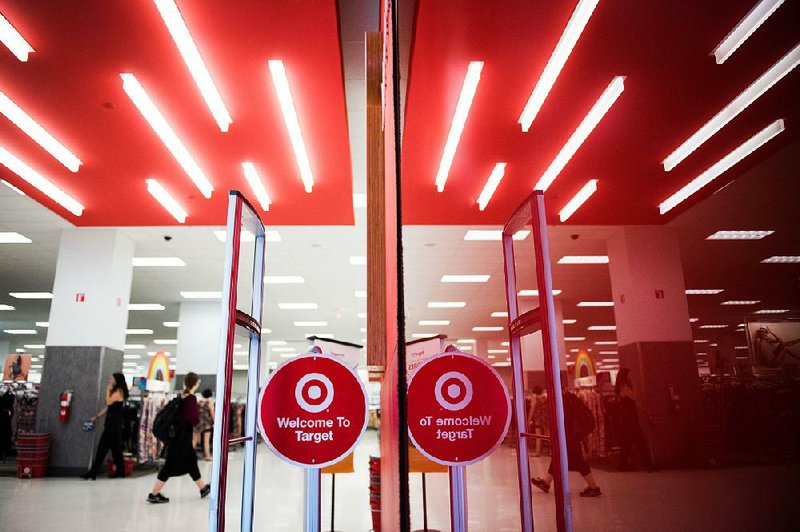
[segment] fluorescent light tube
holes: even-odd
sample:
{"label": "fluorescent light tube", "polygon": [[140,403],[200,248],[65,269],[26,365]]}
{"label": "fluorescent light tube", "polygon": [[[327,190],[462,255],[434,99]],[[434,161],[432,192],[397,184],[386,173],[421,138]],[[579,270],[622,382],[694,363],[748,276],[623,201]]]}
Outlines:
{"label": "fluorescent light tube", "polygon": [[186,266],[186,263],[181,259],[177,257],[134,257],[131,264],[135,267],[179,267]]}
{"label": "fluorescent light tube", "polygon": [[800,256],[773,256],[768,258],[761,261],[763,263],[773,263],[771,264],[780,263],[784,264],[787,263],[800,263]]}
{"label": "fluorescent light tube", "polygon": [[2,179],[0,179],[0,183],[4,185],[12,190],[21,196],[26,196],[26,194],[21,190],[7,181]]}
{"label": "fluorescent light tube", "polygon": [[578,337],[564,337],[564,341],[571,342],[585,341],[587,339],[584,337],[580,336]]}
{"label": "fluorescent light tube", "polygon": [[170,0],[154,0],[155,4],[199,90],[210,111],[222,132],[227,132],[232,120],[190,33],[174,1]]}
{"label": "fluorescent light tube", "polygon": [[471,61],[468,66],[457,103],[435,180],[438,193],[443,191],[465,125],[480,78],[483,65],[483,61]]}
{"label": "fluorescent light tube", "polygon": [[162,206],[162,207],[180,223],[184,223],[188,215],[185,210],[164,188],[156,179],[150,179],[145,179],[147,186],[147,190]]}
{"label": "fluorescent light tube", "polygon": [[48,328],[49,326],[49,322],[45,321],[38,321],[40,322],[35,322],[35,325],[38,327]]}
{"label": "fluorescent light tube", "polygon": [[318,303],[278,303],[279,309],[284,310],[314,310],[318,309]]}
{"label": "fluorescent light tube", "polygon": [[13,335],[33,335],[37,334],[37,331],[33,329],[4,329],[3,332]]}
{"label": "fluorescent light tube", "polygon": [[265,284],[301,284],[305,283],[304,277],[295,275],[277,276],[265,275]]}
{"label": "fluorescent light tube", "polygon": [[718,294],[724,291],[724,289],[686,289],[685,292],[686,295],[713,295]]}
{"label": "fluorescent light tube", "polygon": [[691,323],[695,323],[699,321],[699,318],[689,318],[688,322],[689,321]]}
{"label": "fluorescent light tube", "polygon": [[350,256],[349,259],[350,264],[356,266],[366,265],[367,263],[367,257],[365,256]]}
{"label": "fluorescent light tube", "polygon": [[476,339],[460,339],[456,340],[456,343],[475,344],[476,344]]}
{"label": "fluorescent light tube", "polygon": [[718,45],[712,53],[715,57],[717,64],[723,64],[778,8],[783,4],[784,0],[760,0],[751,10],[731,31]]}
{"label": "fluorescent light tube", "polygon": [[162,323],[164,327],[172,328],[176,328],[180,327],[180,322],[174,321],[166,321]]}
{"label": "fluorescent light tube", "polygon": [[754,314],[778,314],[790,312],[790,310],[788,309],[763,309],[761,310],[755,311]]}
{"label": "fluorescent light tube", "polygon": [[508,349],[488,349],[487,351],[488,353],[497,354],[505,354],[509,352]]}
{"label": "fluorescent light tube", "polygon": [[316,326],[323,327],[327,327],[328,325],[327,321],[294,321],[293,324],[298,327]]}
{"label": "fluorescent light tube", "polygon": [[46,345],[42,344],[26,344],[25,343],[24,348],[29,349],[44,349]]}
{"label": "fluorescent light tube", "polygon": [[587,327],[587,330],[594,331],[615,331],[617,326],[613,325],[594,325],[592,326]]}
{"label": "fluorescent light tube", "polygon": [[495,326],[477,326],[472,328],[472,331],[479,332],[484,332],[503,331],[504,329],[503,327]]}
{"label": "fluorescent light tube", "polygon": [[0,163],[16,174],[41,192],[76,216],[81,216],[84,209],[84,206],[70,196],[3,147],[0,147]]}
{"label": "fluorescent light tube", "polygon": [[485,209],[492,197],[504,175],[505,171],[506,163],[497,163],[491,173],[477,201],[480,211],[486,210]]}
{"label": "fluorescent light tube", "polygon": [[154,338],[153,343],[157,345],[177,345],[179,340],[175,339],[155,339]]}
{"label": "fluorescent light tube", "polygon": [[222,299],[222,291],[179,291],[182,298],[189,299]]}
{"label": "fluorescent light tube", "polygon": [[595,341],[594,344],[595,345],[601,346],[602,345],[617,345],[618,342],[616,341]]}
{"label": "fluorescent light tube", "polygon": [[123,81],[123,88],[139,111],[168,149],[187,175],[201,192],[205,198],[210,198],[214,189],[195,160],[134,75],[130,73],[123,73],[119,75]]}
{"label": "fluorescent light tube", "polygon": [[314,184],[314,179],[305,145],[300,127],[298,118],[283,62],[279,60],[270,60],[268,63],[274,85],[295,156],[306,193],[310,193]]}
{"label": "fluorescent light tube", "polygon": [[617,76],[611,82],[570,137],[533,188],[537,190],[546,191],[580,147],[589,135],[595,128],[624,90],[624,76]]}
{"label": "fluorescent light tube", "polygon": [[412,336],[412,338],[430,338],[434,336],[434,334],[432,333],[414,333],[410,336]]}
{"label": "fluorescent light tube", "polygon": [[152,329],[126,329],[125,333],[127,334],[125,335],[151,335],[155,333]]}
{"label": "fluorescent light tube", "polygon": [[574,324],[578,321],[575,319],[563,319],[562,322],[562,324]]}
{"label": "fluorescent light tube", "polygon": [[[467,230],[464,237],[464,241],[502,241],[502,230]],[[512,236],[512,239],[516,241],[522,241],[530,235],[530,230],[520,230]]]}
{"label": "fluorescent light tube", "polygon": [[32,240],[16,232],[0,232],[0,244],[28,244],[32,243]]}
{"label": "fluorescent light tube", "polygon": [[491,276],[489,275],[444,275],[440,278],[442,283],[483,283],[488,282]]}
{"label": "fluorescent light tube", "polygon": [[698,327],[701,329],[721,329],[726,328],[729,326],[726,324],[708,324],[706,325],[702,325]]}
{"label": "fluorescent light tube", "polygon": [[706,237],[706,240],[759,240],[774,233],[774,231],[768,230],[750,230],[746,231],[718,231]]}
{"label": "fluorescent light tube", "polygon": [[519,121],[523,132],[528,132],[532,124],[553,86],[592,14],[599,0],[581,0],[576,7],[543,71],[536,84],[520,116]]}
{"label": "fluorescent light tube", "polygon": [[785,76],[800,63],[800,44],[798,44],[742,92],[724,108],[685,141],[663,161],[664,170],[669,171],[675,167],[712,136],[721,129]]}
{"label": "fluorescent light tube", "polygon": [[[523,289],[518,292],[518,296],[523,297],[539,297],[539,293],[538,289]],[[562,293],[561,289],[553,289],[552,291],[553,297]]]}
{"label": "fluorescent light tube", "polygon": [[460,301],[432,301],[427,303],[427,308],[463,308],[466,306],[466,302]]}
{"label": "fluorescent light tube", "polygon": [[730,301],[725,301],[720,304],[723,305],[733,305],[737,306],[752,305],[760,303],[760,300],[728,300]]}
{"label": "fluorescent light tube", "polygon": [[614,302],[599,301],[582,301],[577,303],[577,307],[614,307]]}
{"label": "fluorescent light tube", "polygon": [[77,157],[23,110],[12,100],[4,93],[0,90],[0,112],[40,146],[69,170],[76,173],[82,163]]}
{"label": "fluorescent light tube", "polygon": [[245,178],[250,186],[260,205],[264,211],[268,211],[271,203],[270,197],[253,163],[249,162],[243,162],[241,164]]}
{"label": "fluorescent light tube", "polygon": [[40,300],[53,299],[53,294],[49,292],[11,292],[8,294],[12,297],[19,299],[27,299]]}
{"label": "fluorescent light tube", "polygon": [[558,260],[558,264],[609,264],[609,256],[575,256],[565,255]]}
{"label": "fluorescent light tube", "polygon": [[420,320],[417,325],[424,326],[445,326],[450,325],[450,320]]}
{"label": "fluorescent light tube", "polygon": [[332,333],[308,333],[310,334],[305,334],[305,338],[309,338],[313,336],[319,338],[326,339],[330,339],[334,338],[334,334]]}
{"label": "fluorescent light tube", "polygon": [[150,303],[142,303],[138,304],[132,303],[128,305],[128,311],[136,311],[143,310],[141,311],[150,310],[155,310],[159,311],[164,310],[164,306],[160,304]]}
{"label": "fluorescent light tube", "polygon": [[559,213],[560,222],[564,222],[572,216],[597,190],[597,179],[590,179],[579,191],[564,207]]}
{"label": "fluorescent light tube", "polygon": [[278,352],[295,352],[297,348],[291,347],[276,347],[271,349],[273,350],[271,351]]}
{"label": "fluorescent light tube", "polygon": [[4,304],[0,304],[0,311],[11,311],[15,310],[15,307],[10,305]]}
{"label": "fluorescent light tube", "polygon": [[19,61],[23,62],[27,62],[30,53],[34,53],[35,51],[19,32],[13,26],[0,12],[0,40]]}
{"label": "fluorescent light tube", "polygon": [[505,311],[495,311],[490,314],[490,317],[497,318],[507,318],[509,314]]}
{"label": "fluorescent light tube", "polygon": [[665,214],[709,183],[780,133],[784,130],[784,120],[779,118],[732,151],[660,204],[659,208],[661,215]]}

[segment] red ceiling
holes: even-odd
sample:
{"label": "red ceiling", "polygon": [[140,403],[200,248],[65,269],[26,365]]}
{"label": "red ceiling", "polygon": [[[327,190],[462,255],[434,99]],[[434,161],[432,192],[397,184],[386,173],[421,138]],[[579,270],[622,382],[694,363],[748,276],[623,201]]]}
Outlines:
{"label": "red ceiling", "polygon": [[[510,0],[499,2],[470,2],[419,0],[412,51],[403,143],[404,222],[411,224],[502,224],[533,186],[613,77],[625,75],[625,91],[547,192],[548,207],[552,218],[589,178],[599,178],[599,191],[567,222],[577,224],[658,224],[666,222],[800,135],[800,71],[798,67],[671,172],[665,174],[660,161],[799,42],[800,2],[787,2],[722,66],[709,54],[754,4],[754,0],[671,2],[631,0],[601,0],[529,133],[522,133],[517,122],[522,109],[553,50],[577,2]],[[658,214],[658,204],[753,134],[778,118],[785,118],[787,130],[666,216]],[[467,65],[470,60],[484,60],[483,73],[444,193],[437,193],[434,181]],[[508,162],[505,177],[484,213],[475,202],[496,162]]]}
{"label": "red ceiling", "polygon": [[[189,213],[187,225],[224,225],[227,189],[237,188],[251,196],[239,163],[248,160],[255,163],[274,201],[269,213],[262,213],[267,224],[352,224],[352,177],[336,3],[328,0],[308,0],[301,2],[264,2],[244,1],[206,2],[178,1],[179,8],[234,121],[228,133],[220,132],[152,1],[75,0],[54,2],[4,1],[3,13],[37,51],[23,64],[0,45],[0,89],[77,155],[84,163],[76,175],[68,171],[1,115],[0,143],[85,205],[84,215],[76,218],[1,166],[1,176],[76,225],[169,225],[177,223],[147,193],[144,178],[157,177]],[[211,199],[205,200],[122,90],[120,72],[134,72],[216,189]],[[268,59],[284,60],[315,179],[313,194],[304,191],[267,66]]]}

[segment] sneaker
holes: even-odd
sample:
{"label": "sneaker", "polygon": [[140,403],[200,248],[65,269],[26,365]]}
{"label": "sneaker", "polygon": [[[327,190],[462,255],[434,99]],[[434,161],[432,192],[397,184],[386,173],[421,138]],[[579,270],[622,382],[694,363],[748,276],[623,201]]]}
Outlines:
{"label": "sneaker", "polygon": [[211,490],[211,486],[210,484],[206,484],[203,488],[199,490],[200,492],[200,498],[204,498],[209,495],[209,494]]}
{"label": "sneaker", "polygon": [[532,478],[531,481],[532,484],[541,490],[545,493],[549,493],[550,486],[547,482],[542,479],[537,477],[538,478]]}
{"label": "sneaker", "polygon": [[155,495],[151,494],[148,494],[147,501],[148,502],[153,504],[157,504],[168,503],[170,499],[164,496],[160,493],[159,493]]}
{"label": "sneaker", "polygon": [[598,497],[602,495],[601,491],[599,487],[595,488],[588,487],[582,491],[578,494],[582,497]]}
{"label": "sneaker", "polygon": [[92,480],[92,481],[96,480],[96,475],[92,474],[92,473],[88,471],[85,473],[80,475],[81,478],[85,480]]}

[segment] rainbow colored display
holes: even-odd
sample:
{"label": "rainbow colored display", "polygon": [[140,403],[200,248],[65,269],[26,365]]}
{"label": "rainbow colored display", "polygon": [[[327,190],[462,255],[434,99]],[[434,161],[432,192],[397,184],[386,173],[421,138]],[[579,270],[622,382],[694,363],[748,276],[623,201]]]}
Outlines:
{"label": "rainbow colored display", "polygon": [[168,385],[170,378],[169,365],[168,360],[164,352],[158,351],[151,360],[148,371],[147,378],[149,380],[156,380],[161,381]]}

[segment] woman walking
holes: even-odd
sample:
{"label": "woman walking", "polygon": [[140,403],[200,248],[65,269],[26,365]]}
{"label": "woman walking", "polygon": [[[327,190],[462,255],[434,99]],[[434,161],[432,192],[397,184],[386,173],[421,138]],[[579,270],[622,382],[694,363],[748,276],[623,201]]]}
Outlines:
{"label": "woman walking", "polygon": [[647,471],[653,471],[653,465],[649,450],[640,424],[638,412],[639,408],[636,402],[636,397],[631,378],[629,368],[621,368],[617,376],[615,388],[619,406],[620,428],[620,444],[621,448],[619,470],[624,471],[632,469],[630,461],[633,448],[637,448]]}
{"label": "woman walking", "polygon": [[123,373],[114,373],[108,378],[105,397],[105,406],[90,421],[95,422],[99,417],[106,416],[104,429],[100,439],[94,461],[90,469],[80,477],[89,480],[95,480],[98,473],[109,451],[110,451],[117,471],[115,478],[124,478],[125,474],[124,463],[122,452],[122,411],[123,403],[128,397],[129,392]]}
{"label": "woman walking", "polygon": [[201,499],[205,497],[210,493],[210,484],[205,483],[201,477],[198,466],[196,453],[193,444],[193,429],[200,421],[200,411],[195,393],[200,384],[200,380],[197,374],[190,371],[184,378],[184,387],[181,406],[175,415],[173,425],[176,430],[176,435],[167,445],[165,463],[158,474],[152,490],[148,495],[147,501],[154,504],[165,503],[169,502],[169,498],[160,493],[169,478],[189,474],[199,489]]}
{"label": "woman walking", "polygon": [[202,393],[203,400],[200,403],[200,419],[199,430],[201,437],[204,461],[211,461],[211,437],[213,432],[214,416],[214,402],[212,398],[212,393],[210,389],[206,388]]}

